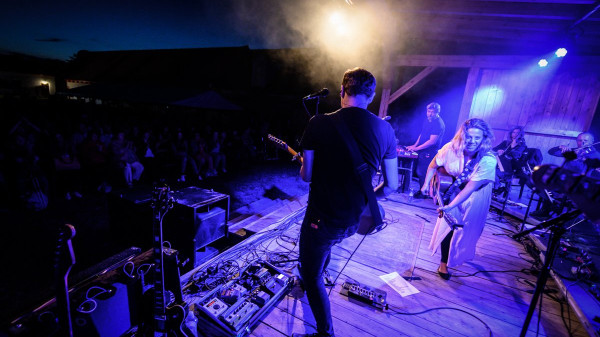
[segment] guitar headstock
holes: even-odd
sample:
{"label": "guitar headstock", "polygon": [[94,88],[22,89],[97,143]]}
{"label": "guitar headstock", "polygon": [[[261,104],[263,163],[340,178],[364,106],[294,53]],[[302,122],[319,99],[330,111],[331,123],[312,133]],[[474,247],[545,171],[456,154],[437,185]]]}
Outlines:
{"label": "guitar headstock", "polygon": [[173,206],[173,200],[170,196],[171,191],[169,186],[165,185],[163,186],[158,186],[154,187],[153,195],[151,203],[151,207],[158,210],[159,212],[163,213],[169,209]]}
{"label": "guitar headstock", "polygon": [[285,150],[289,149],[288,148],[288,145],[283,141],[277,138],[270,134],[268,134],[267,138],[277,146],[282,149]]}
{"label": "guitar headstock", "polygon": [[56,272],[62,277],[66,276],[71,268],[75,263],[75,256],[72,245],[71,240],[76,234],[75,227],[69,224],[65,224],[59,231],[57,244],[55,252],[55,256],[54,260]]}

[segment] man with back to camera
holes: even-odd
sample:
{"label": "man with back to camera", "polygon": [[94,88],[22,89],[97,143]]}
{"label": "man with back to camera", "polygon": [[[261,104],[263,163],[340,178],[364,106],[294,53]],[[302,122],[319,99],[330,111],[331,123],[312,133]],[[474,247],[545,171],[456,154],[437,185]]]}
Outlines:
{"label": "man with back to camera", "polygon": [[[424,122],[419,136],[414,144],[406,147],[408,151],[415,151],[419,153],[416,169],[416,172],[419,179],[419,186],[423,185],[428,166],[440,147],[445,130],[445,125],[440,116],[441,107],[439,103],[433,102],[427,105],[426,110],[426,114],[427,118]],[[415,193],[414,198],[421,199],[428,198],[428,196],[424,195],[420,190]]]}
{"label": "man with back to camera", "polygon": [[398,188],[397,160],[394,131],[389,123],[382,120],[366,109],[375,96],[376,80],[370,72],[360,67],[345,71],[341,87],[341,109],[329,114],[315,116],[310,120],[303,137],[301,144],[303,156],[300,175],[304,181],[311,182],[307,209],[301,228],[299,249],[300,273],[308,301],[316,321],[317,332],[312,334],[294,334],[294,336],[334,336],[329,300],[323,280],[323,273],[328,265],[332,246],[355,233],[358,228],[359,218],[364,209],[368,207],[366,194],[362,187],[359,176],[355,172],[355,167],[346,142],[335,126],[333,119],[338,118],[346,125],[357,144],[362,158],[368,166],[371,178],[381,165],[384,181],[374,189],[378,199],[387,196]]}

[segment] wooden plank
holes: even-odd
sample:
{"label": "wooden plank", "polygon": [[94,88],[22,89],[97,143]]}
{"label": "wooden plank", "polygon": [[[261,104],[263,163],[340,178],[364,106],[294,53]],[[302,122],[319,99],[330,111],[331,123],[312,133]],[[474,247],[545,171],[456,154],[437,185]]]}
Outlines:
{"label": "wooden plank", "polygon": [[458,119],[457,127],[456,132],[460,127],[462,122],[466,120],[470,117],[470,114],[474,100],[474,95],[479,81],[481,69],[477,67],[472,67],[469,71],[467,81],[466,83]]}
{"label": "wooden plank", "polygon": [[434,71],[437,68],[429,66],[424,69],[419,73],[411,79],[399,89],[389,96],[388,105],[392,103],[415,85]]}
{"label": "wooden plank", "polygon": [[[534,56],[512,55],[416,55],[398,55],[392,58],[391,65],[399,67],[402,66],[416,66],[453,67],[470,68],[474,67],[483,68],[506,69],[528,69],[532,65],[537,63],[539,57]],[[569,60],[568,67],[579,69],[587,69],[590,71],[596,72],[600,66],[600,57],[596,56],[589,56],[569,55]]]}
{"label": "wooden plank", "polygon": [[381,118],[387,116],[389,105],[391,103],[390,100],[389,102],[391,89],[389,88],[384,88],[382,91],[382,97],[380,103],[379,114],[377,115]]}
{"label": "wooden plank", "polygon": [[600,79],[597,75],[592,77],[592,82],[593,84],[588,87],[589,89],[581,105],[582,108],[580,116],[584,116],[582,117],[580,126],[582,131],[586,131],[590,128],[594,114],[597,109],[598,104],[600,99]]}
{"label": "wooden plank", "polygon": [[[522,257],[525,252],[523,245],[503,234],[516,230],[512,224],[496,221],[494,213],[489,216],[478,244],[475,260],[451,269],[453,276],[449,281],[442,280],[435,271],[439,263],[439,253],[432,256],[428,248],[436,217],[435,205],[429,200],[418,200],[408,204],[404,195],[392,194],[383,204],[388,225],[382,232],[366,237],[354,235],[333,248],[328,270],[337,283],[329,295],[336,336],[459,336],[488,335],[486,324],[495,336],[513,336],[519,334],[532,297],[537,275],[518,271],[531,268],[531,261]],[[310,333],[315,331],[315,322],[305,295],[297,289],[277,304],[252,332],[251,336],[272,337],[288,336],[294,333]],[[342,284],[347,278],[386,292],[390,310],[380,310],[339,294]],[[563,323],[559,303],[543,295],[539,336],[568,336]],[[268,241],[245,248],[244,241],[236,246],[238,250],[257,251],[267,256],[277,252],[297,251],[297,239],[300,221],[296,221],[286,232],[287,239],[283,241],[274,236]],[[378,277],[394,271],[402,275],[417,277],[410,281],[421,293],[402,297]],[[263,229],[252,237],[272,234],[277,226],[273,222],[286,216],[290,209],[279,212],[275,211],[259,220]],[[572,328],[572,336],[585,336],[586,332],[576,316],[564,317]],[[528,335],[536,335],[538,319],[537,312],[532,318]],[[549,279],[547,289],[556,287],[555,281]],[[263,225],[270,216],[271,225]],[[246,227],[259,228],[255,223]]]}

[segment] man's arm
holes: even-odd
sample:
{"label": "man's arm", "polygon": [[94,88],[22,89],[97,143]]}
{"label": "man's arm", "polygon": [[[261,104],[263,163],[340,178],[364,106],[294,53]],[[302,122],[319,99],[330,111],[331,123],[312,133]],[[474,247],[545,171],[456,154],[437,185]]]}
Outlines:
{"label": "man's arm", "polygon": [[421,136],[420,134],[419,136],[414,144],[406,147],[408,151],[415,151],[415,149],[419,143]]}
{"label": "man's arm", "polygon": [[302,161],[302,165],[300,171],[300,176],[304,182],[310,182],[312,177],[312,170],[314,159],[314,150],[304,150],[303,152]]}
{"label": "man's arm", "polygon": [[413,151],[419,151],[425,149],[434,145],[437,143],[439,136],[440,135],[430,135],[430,138],[419,146],[414,147]]}
{"label": "man's arm", "polygon": [[398,158],[393,158],[391,159],[384,159],[382,167],[382,174],[384,178],[384,181],[374,189],[377,199],[381,199],[386,197],[390,194],[398,189]]}

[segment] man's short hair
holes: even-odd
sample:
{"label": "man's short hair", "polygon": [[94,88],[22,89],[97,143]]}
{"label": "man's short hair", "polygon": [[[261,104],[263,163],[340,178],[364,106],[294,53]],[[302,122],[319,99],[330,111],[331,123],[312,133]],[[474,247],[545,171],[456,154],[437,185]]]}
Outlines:
{"label": "man's short hair", "polygon": [[595,138],[593,134],[589,132],[584,132],[580,133],[577,137],[577,139],[580,135],[582,137],[587,135],[588,136],[591,138],[591,142],[594,142]]}
{"label": "man's short hair", "polygon": [[439,114],[441,110],[441,105],[439,103],[435,102],[430,102],[426,107],[426,109],[431,109],[436,110],[436,113]]}
{"label": "man's short hair", "polygon": [[376,86],[376,80],[374,76],[368,71],[362,68],[356,67],[357,68],[350,69],[345,72],[343,77],[342,86],[345,93],[351,96],[356,96],[361,94],[367,96],[365,97],[370,97],[374,94]]}

